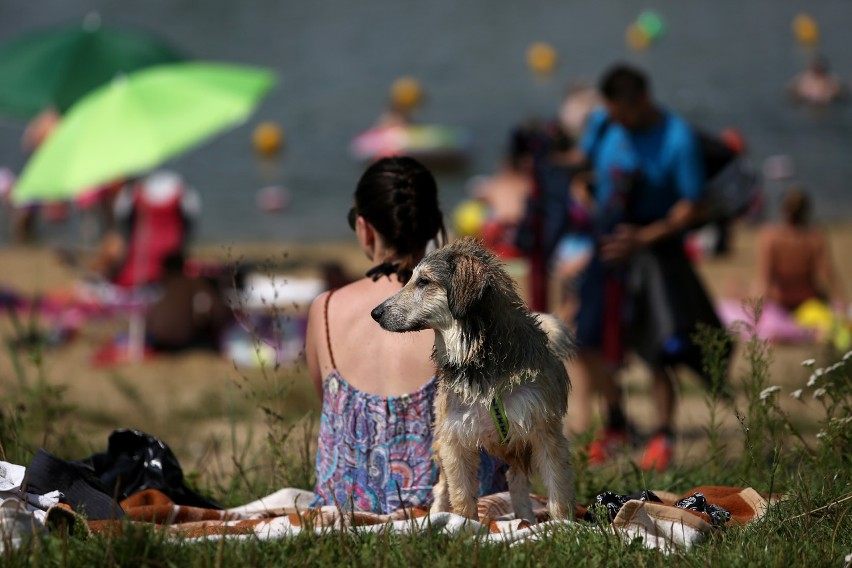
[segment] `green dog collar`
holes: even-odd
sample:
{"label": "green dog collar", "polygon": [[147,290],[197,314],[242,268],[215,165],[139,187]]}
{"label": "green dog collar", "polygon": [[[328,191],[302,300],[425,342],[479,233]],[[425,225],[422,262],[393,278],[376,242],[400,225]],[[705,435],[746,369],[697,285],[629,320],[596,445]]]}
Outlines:
{"label": "green dog collar", "polygon": [[489,408],[492,418],[499,436],[501,445],[505,445],[507,443],[509,432],[509,423],[502,400],[501,396],[495,396],[492,401]]}

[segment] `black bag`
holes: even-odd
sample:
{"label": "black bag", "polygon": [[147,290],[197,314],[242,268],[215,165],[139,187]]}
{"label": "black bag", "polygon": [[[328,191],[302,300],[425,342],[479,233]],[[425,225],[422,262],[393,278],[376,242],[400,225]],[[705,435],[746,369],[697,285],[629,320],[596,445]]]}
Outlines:
{"label": "black bag", "polygon": [[718,138],[695,127],[694,131],[698,142],[707,181],[706,198],[708,209],[708,221],[736,219],[747,213],[759,202],[760,190],[758,175],[745,159],[727,146]]}
{"label": "black bag", "polygon": [[81,461],[93,469],[95,474],[106,487],[108,494],[116,495],[119,500],[146,489],[156,489],[167,495],[177,504],[212,509],[221,509],[221,506],[186,487],[181,467],[177,459],[167,445],[158,439],[141,431],[129,429],[120,429],[112,432],[109,438],[107,452],[95,454]]}

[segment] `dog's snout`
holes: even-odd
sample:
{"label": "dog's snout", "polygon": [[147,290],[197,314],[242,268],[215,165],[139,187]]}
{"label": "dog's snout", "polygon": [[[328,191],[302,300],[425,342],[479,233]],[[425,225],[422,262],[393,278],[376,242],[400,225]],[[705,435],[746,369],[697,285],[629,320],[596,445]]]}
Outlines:
{"label": "dog's snout", "polygon": [[380,322],[383,314],[384,314],[385,308],[384,303],[378,306],[371,311],[371,316],[375,321]]}

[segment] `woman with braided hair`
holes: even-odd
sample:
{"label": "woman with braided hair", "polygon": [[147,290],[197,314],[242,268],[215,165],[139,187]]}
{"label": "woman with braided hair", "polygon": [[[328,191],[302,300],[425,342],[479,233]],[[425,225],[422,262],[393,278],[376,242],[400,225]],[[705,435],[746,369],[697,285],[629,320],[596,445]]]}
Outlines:
{"label": "woman with braided hair", "polygon": [[[357,185],[348,220],[362,251],[375,265],[364,278],[321,295],[313,303],[309,314],[306,348],[308,368],[315,387],[323,403],[316,465],[317,477],[315,505],[337,505],[345,509],[386,513],[404,507],[426,507],[431,500],[431,490],[438,477],[431,455],[433,401],[436,393],[435,370],[431,355],[435,334],[430,330],[396,335],[382,330],[369,315],[372,309],[405,285],[415,265],[422,259],[431,240],[442,244],[447,240],[434,177],[422,164],[409,157],[391,157],[378,160],[365,171]],[[482,494],[505,489],[504,466],[485,456],[480,472]]]}

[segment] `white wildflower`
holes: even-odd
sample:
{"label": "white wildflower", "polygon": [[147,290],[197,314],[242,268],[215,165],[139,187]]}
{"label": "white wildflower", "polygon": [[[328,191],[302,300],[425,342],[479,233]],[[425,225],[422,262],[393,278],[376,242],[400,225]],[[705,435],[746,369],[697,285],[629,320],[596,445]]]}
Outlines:
{"label": "white wildflower", "polygon": [[802,367],[807,367],[809,368],[814,366],[816,362],[817,361],[813,358],[809,358],[801,362]]}
{"label": "white wildflower", "polygon": [[825,438],[827,435],[828,434],[824,431],[821,431],[815,435],[819,439]]}
{"label": "white wildflower", "polygon": [[760,400],[765,400],[771,396],[772,394],[781,390],[781,387],[776,385],[777,386],[771,386],[766,388],[761,392],[759,396]]}
{"label": "white wildflower", "polygon": [[824,373],[824,369],[822,368],[817,368],[814,372],[814,374],[818,377],[822,376]]}
{"label": "white wildflower", "polygon": [[800,400],[803,392],[803,389],[798,389],[789,394],[791,397],[797,400]]}
{"label": "white wildflower", "polygon": [[818,399],[823,397],[827,392],[826,388],[820,388],[816,389],[813,393],[813,398]]}
{"label": "white wildflower", "polygon": [[838,369],[842,368],[845,364],[841,361],[834,364],[825,370],[828,374],[832,373]]}
{"label": "white wildflower", "polygon": [[817,375],[812,373],[806,385],[808,387],[813,387],[816,383],[818,379]]}
{"label": "white wildflower", "polygon": [[851,350],[844,354],[844,355],[842,358],[843,361],[846,361],[852,358],[852,350]]}

